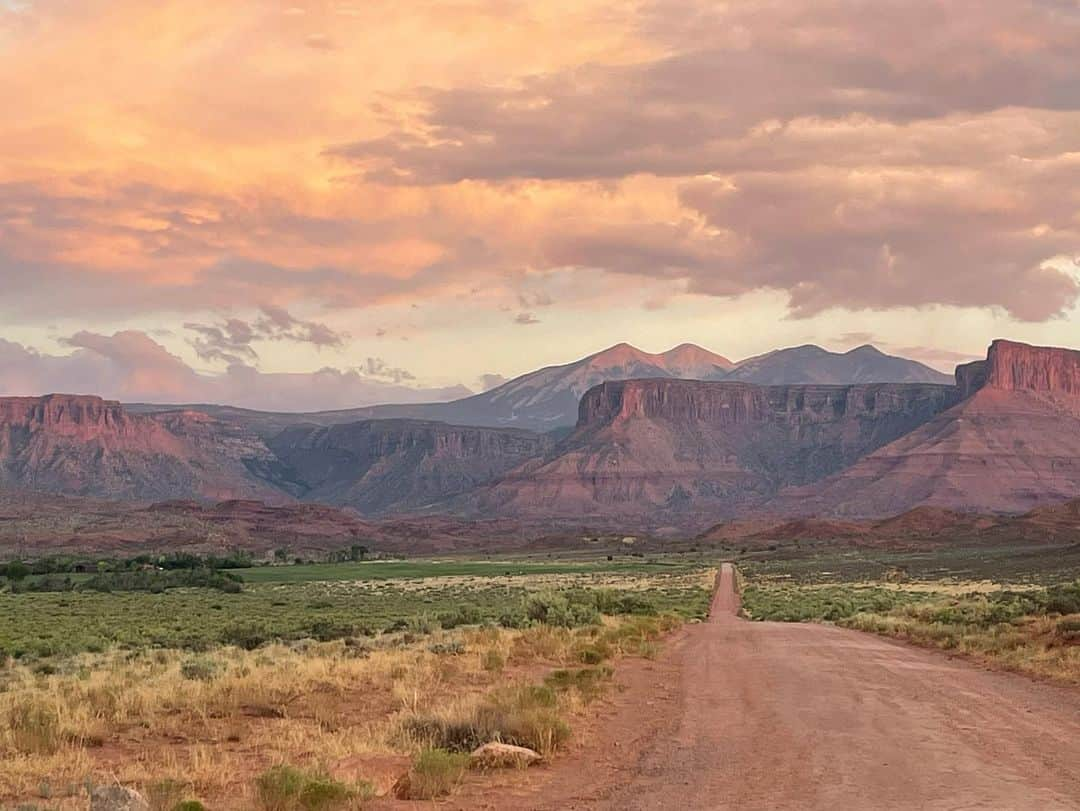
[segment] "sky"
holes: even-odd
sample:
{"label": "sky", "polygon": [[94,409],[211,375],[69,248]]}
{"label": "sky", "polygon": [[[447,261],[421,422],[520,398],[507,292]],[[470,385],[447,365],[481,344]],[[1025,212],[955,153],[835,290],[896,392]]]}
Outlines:
{"label": "sky", "polygon": [[79,391],[130,400],[208,402],[297,410],[452,397],[545,365],[569,361],[623,340],[657,352],[688,341],[734,359],[805,342],[841,351],[865,343],[945,369],[979,355],[994,337],[1080,347],[1080,4],[1075,0],[563,0],[455,0],[272,2],[253,0],[0,0],[0,394]]}

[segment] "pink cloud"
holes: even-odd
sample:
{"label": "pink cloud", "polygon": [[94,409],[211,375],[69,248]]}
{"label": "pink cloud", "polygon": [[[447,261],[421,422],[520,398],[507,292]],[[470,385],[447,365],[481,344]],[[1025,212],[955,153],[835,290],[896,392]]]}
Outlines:
{"label": "pink cloud", "polygon": [[109,335],[81,331],[63,341],[76,350],[71,355],[49,355],[0,338],[0,395],[34,395],[53,392],[93,394],[129,402],[186,403],[222,403],[257,409],[292,411],[329,410],[393,402],[419,402],[442,401],[468,395],[470,391],[462,386],[437,389],[399,385],[412,377],[404,370],[388,366],[384,361],[371,357],[361,369],[324,368],[311,373],[265,373],[249,365],[234,363],[223,374],[205,374],[197,372],[143,332],[125,331]]}

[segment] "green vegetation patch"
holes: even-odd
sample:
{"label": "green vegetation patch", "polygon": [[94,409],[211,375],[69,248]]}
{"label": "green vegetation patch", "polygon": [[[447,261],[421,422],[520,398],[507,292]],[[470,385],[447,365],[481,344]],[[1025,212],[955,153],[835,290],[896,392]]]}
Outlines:
{"label": "green vegetation patch", "polygon": [[653,574],[692,570],[686,563],[655,561],[546,561],[482,560],[401,560],[397,561],[377,561],[254,567],[236,570],[246,583],[279,583],[325,581],[376,581],[454,577],[492,578],[497,577],[522,577],[540,575],[566,575],[600,573],[625,574]]}
{"label": "green vegetation patch", "polygon": [[890,589],[847,585],[819,587],[752,585],[744,589],[742,597],[743,612],[752,619],[791,622],[820,621],[839,621],[864,612],[887,613],[901,606],[927,600],[928,594]]}
{"label": "green vegetation patch", "polygon": [[[688,618],[706,615],[710,593],[688,567],[656,565],[657,571],[628,574],[624,567],[616,569],[627,588],[613,589],[603,586],[612,570],[594,563],[585,572],[559,575],[557,588],[550,587],[553,564],[543,564],[539,586],[531,577],[497,578],[476,576],[443,580],[417,579],[281,581],[247,583],[240,592],[223,592],[212,588],[180,587],[159,591],[106,591],[84,590],[49,592],[0,591],[0,653],[18,658],[62,656],[117,647],[135,649],[147,647],[180,648],[198,652],[223,644],[251,650],[271,641],[311,638],[323,641],[355,638],[393,632],[424,634],[443,628],[490,623],[519,628],[542,622],[573,627],[598,621],[600,613],[619,614],[673,613]],[[348,563],[333,566],[347,571],[366,564]],[[289,570],[296,567],[281,566],[264,570]],[[490,572],[491,563],[481,562]]]}

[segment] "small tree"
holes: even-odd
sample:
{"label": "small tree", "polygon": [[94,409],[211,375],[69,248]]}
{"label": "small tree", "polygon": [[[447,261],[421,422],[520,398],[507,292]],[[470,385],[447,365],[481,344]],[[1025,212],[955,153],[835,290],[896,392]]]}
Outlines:
{"label": "small tree", "polygon": [[4,569],[4,573],[9,580],[16,582],[23,580],[30,574],[30,569],[26,564],[19,560],[15,560],[8,563]]}

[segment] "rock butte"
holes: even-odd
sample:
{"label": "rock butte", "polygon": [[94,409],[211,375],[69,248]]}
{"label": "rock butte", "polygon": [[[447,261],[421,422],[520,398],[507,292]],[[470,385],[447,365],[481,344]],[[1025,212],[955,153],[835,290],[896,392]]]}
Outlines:
{"label": "rock butte", "polygon": [[[0,398],[0,485],[9,492],[22,490],[115,500],[256,499],[282,505],[305,499],[354,508],[367,516],[390,517],[414,514],[512,520],[608,520],[633,525],[705,529],[718,520],[755,514],[857,517],[894,515],[919,506],[990,513],[1022,511],[1080,496],[1080,352],[996,340],[985,359],[958,367],[955,386],[925,382],[761,385],[729,379],[732,373],[775,361],[768,376],[805,356],[826,359],[813,375],[842,362],[861,374],[876,362],[911,364],[866,347],[841,355],[807,346],[736,364],[688,344],[654,356],[624,344],[569,365],[539,370],[491,393],[525,403],[543,402],[547,384],[566,398],[601,367],[616,375],[642,368],[647,379],[604,380],[572,401],[577,426],[561,440],[524,430],[458,426],[414,419],[352,420],[335,415],[270,415],[221,409],[217,417],[189,409],[133,411],[117,403],[82,395]],[[676,373],[725,375],[719,381],[678,379]],[[901,373],[918,376],[924,373],[908,364]]]}

